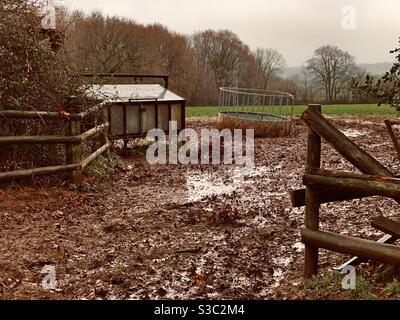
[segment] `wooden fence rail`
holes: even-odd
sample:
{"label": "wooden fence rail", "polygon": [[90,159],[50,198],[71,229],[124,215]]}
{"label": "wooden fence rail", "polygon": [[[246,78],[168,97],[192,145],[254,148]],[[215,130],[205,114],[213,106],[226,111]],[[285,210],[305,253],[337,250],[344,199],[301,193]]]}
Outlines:
{"label": "wooden fence rail", "polygon": [[[71,181],[79,186],[82,181],[82,172],[92,161],[105,152],[109,153],[111,145],[108,138],[109,129],[108,114],[105,103],[101,103],[88,110],[80,113],[73,113],[77,109],[77,105],[70,105],[67,109],[67,116],[54,112],[19,111],[13,110],[0,110],[0,118],[13,119],[53,119],[65,122],[65,135],[61,136],[14,136],[0,137],[0,145],[40,144],[44,145],[51,144],[65,144],[66,164],[61,165],[42,167],[23,170],[18,170],[0,173],[0,181],[4,181],[49,174],[66,171],[71,173]],[[100,134],[102,146],[86,158],[82,160],[82,143]],[[104,123],[95,126],[85,132],[81,133],[81,121],[96,112],[101,112],[105,120]]]}
{"label": "wooden fence rail", "polygon": [[[391,177],[393,176],[393,174],[364,150],[362,149],[331,124],[328,120],[323,117],[321,113],[318,105],[310,105],[308,109],[302,114],[302,119],[316,135],[321,137],[329,143],[345,158],[363,173]],[[352,192],[338,192],[334,193],[330,192],[320,192],[320,203],[327,203],[335,201],[342,201],[362,198],[365,196]],[[306,205],[305,198],[306,192],[303,188],[302,190],[297,190],[292,193],[292,203],[294,207],[300,207]]]}
{"label": "wooden fence rail", "polygon": [[13,180],[41,175],[46,175],[60,172],[71,171],[78,169],[80,166],[80,164],[72,164],[68,165],[64,165],[52,166],[42,167],[30,169],[10,171],[8,172],[0,173],[0,181],[6,181]]}
{"label": "wooden fence rail", "polygon": [[31,119],[42,120],[46,119],[65,120],[63,119],[72,120],[83,120],[87,117],[95,112],[100,111],[108,104],[106,102],[102,102],[98,104],[85,111],[78,113],[64,114],[64,115],[57,112],[33,111],[4,110],[0,110],[0,118],[11,119]]}
{"label": "wooden fence rail", "polygon": [[73,136],[20,136],[4,137],[0,137],[0,145],[15,144],[80,144],[85,141],[91,137],[96,135],[102,132],[107,130],[109,127],[109,123],[107,122],[103,124],[95,127],[79,135]]}
{"label": "wooden fence rail", "polygon": [[338,190],[345,192],[358,192],[363,194],[366,196],[382,196],[400,200],[400,179],[394,178],[385,178],[377,176],[360,175],[349,173],[343,173],[324,171],[323,173],[318,171],[313,174],[306,174],[303,178],[303,183],[308,186],[313,186],[335,191]]}
{"label": "wooden fence rail", "polygon": [[319,136],[329,143],[347,160],[363,173],[368,174],[375,174],[381,176],[394,176],[391,172],[374,158],[362,149],[339,130],[332,125],[328,120],[323,117],[321,113],[316,111],[315,108],[310,108],[304,112],[301,119]]}
{"label": "wooden fence rail", "polygon": [[0,137],[0,145],[19,144],[76,144],[81,144],[82,140],[81,136],[13,136],[9,137]]}
{"label": "wooden fence rail", "polygon": [[316,247],[322,248],[340,253],[353,255],[364,258],[371,259],[386,263],[393,265],[400,265],[400,248],[393,245],[385,244],[374,241],[337,234],[325,231],[318,231],[307,229],[303,229],[302,234],[302,239],[305,243],[312,244]]}
{"label": "wooden fence rail", "polygon": [[0,118],[11,119],[55,119],[59,120],[62,119],[59,112],[53,112],[31,111],[27,111],[7,110],[0,110]]}
{"label": "wooden fence rail", "polygon": [[[306,189],[293,191],[292,196],[293,206],[305,206],[305,227],[302,232],[302,239],[305,244],[305,254],[304,275],[306,279],[318,273],[318,248],[323,248],[341,253],[356,255],[351,261],[355,263],[360,258],[374,259],[388,264],[400,265],[400,248],[389,244],[400,237],[396,230],[391,230],[391,235],[386,235],[377,242],[333,233],[319,230],[319,214],[320,204],[379,195],[392,198],[400,203],[400,179],[394,177],[390,171],[352,141],[336,128],[326,119],[321,115],[321,105],[310,105],[301,117],[309,128],[306,172],[302,179]],[[321,155],[321,137],[329,143],[346,159],[362,172],[362,174],[320,169]],[[383,218],[374,222],[382,230],[391,224],[386,220],[382,222]]]}

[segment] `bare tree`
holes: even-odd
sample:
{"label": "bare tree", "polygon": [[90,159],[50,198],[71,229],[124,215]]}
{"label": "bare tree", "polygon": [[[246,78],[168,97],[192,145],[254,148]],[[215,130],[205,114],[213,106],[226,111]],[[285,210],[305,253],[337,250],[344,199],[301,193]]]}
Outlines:
{"label": "bare tree", "polygon": [[[256,87],[260,85],[258,76],[259,68],[255,56],[245,44],[233,32],[226,30],[219,31],[207,30],[187,37],[171,31],[159,24],[141,25],[132,20],[118,17],[107,17],[98,12],[88,16],[81,12],[71,12],[67,11],[58,18],[65,27],[65,38],[66,52],[80,72],[87,71],[113,73],[123,72],[152,73],[168,73],[171,77],[170,85],[172,89],[181,95],[186,97],[191,105],[213,105],[218,103],[218,87],[226,86]],[[284,65],[282,56],[272,49],[264,50],[265,58],[264,79],[269,79],[265,82],[277,90],[284,89],[287,84],[278,77],[280,68]]]}
{"label": "bare tree", "polygon": [[277,76],[282,73],[282,69],[286,66],[286,62],[284,58],[277,50],[269,48],[265,49],[258,48],[254,54],[257,67],[257,75],[258,81],[260,85],[263,89],[267,89],[270,81],[272,78]]}
{"label": "bare tree", "polygon": [[195,34],[192,39],[193,46],[199,65],[213,72],[215,76],[217,86],[227,86],[238,85],[241,75],[241,71],[245,62],[245,57],[249,55],[249,50],[247,46],[243,44],[239,38],[232,32],[227,30],[219,31],[208,30],[203,32]]}
{"label": "bare tree", "polygon": [[159,24],[154,24],[144,28],[143,33],[146,35],[143,40],[146,56],[143,62],[146,66],[146,72],[152,73],[157,72],[169,74],[171,78],[170,85],[176,91],[185,96],[188,100],[192,99],[194,88],[197,82],[193,81],[196,76],[197,70],[197,66],[194,53],[188,38],[179,34],[170,31],[165,27]]}
{"label": "bare tree", "polygon": [[327,102],[331,102],[337,99],[341,89],[346,83],[350,81],[353,75],[355,75],[358,69],[355,63],[354,57],[335,46],[326,45],[319,48],[314,52],[314,56],[306,62],[306,68],[313,76],[316,83],[324,89],[325,93],[325,98]]}
{"label": "bare tree", "polygon": [[96,12],[89,17],[85,17],[81,14],[75,12],[75,18],[67,36],[74,38],[69,41],[70,46],[69,51],[70,55],[74,56],[77,63],[82,68],[97,72],[114,73],[122,71],[125,68],[135,69],[140,63],[142,58],[140,44],[137,40],[138,29],[135,24],[115,17],[105,17],[100,13]]}

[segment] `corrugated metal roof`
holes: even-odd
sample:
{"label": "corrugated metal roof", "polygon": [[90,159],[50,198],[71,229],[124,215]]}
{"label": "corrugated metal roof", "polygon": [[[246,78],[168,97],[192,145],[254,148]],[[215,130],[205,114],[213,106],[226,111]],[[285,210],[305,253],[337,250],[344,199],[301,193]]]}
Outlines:
{"label": "corrugated metal roof", "polygon": [[108,85],[92,85],[90,89],[89,88],[89,93],[94,94],[95,97],[101,99],[106,99],[113,102],[117,102],[144,101],[156,99],[161,102],[176,101],[184,101],[185,99],[179,96],[157,84],[122,84],[112,85],[106,84]]}

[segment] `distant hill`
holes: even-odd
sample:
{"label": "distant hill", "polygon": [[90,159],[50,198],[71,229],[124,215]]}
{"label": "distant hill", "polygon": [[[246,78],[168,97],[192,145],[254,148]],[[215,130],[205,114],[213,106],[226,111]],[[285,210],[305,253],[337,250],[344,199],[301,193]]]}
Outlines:
{"label": "distant hill", "polygon": [[[382,63],[362,64],[358,64],[358,66],[366,70],[369,74],[377,76],[382,75],[383,75],[388,71],[389,71],[393,64],[394,63],[384,62]],[[300,67],[291,67],[285,68],[282,74],[283,78],[291,78],[295,76],[303,77],[302,76],[302,67],[298,66]]]}
{"label": "distant hill", "polygon": [[295,76],[299,76],[302,77],[302,67],[288,67],[284,69],[282,73],[282,77],[287,78],[291,78]]}
{"label": "distant hill", "polygon": [[359,68],[360,67],[366,70],[367,70],[368,73],[372,75],[384,75],[387,71],[391,70],[390,69],[393,65],[393,63],[384,62],[384,63],[364,64],[359,64]]}

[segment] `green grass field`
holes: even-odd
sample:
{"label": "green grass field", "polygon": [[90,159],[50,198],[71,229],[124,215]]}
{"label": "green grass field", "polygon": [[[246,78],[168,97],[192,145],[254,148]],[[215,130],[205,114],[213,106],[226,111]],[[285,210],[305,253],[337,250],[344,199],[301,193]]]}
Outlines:
{"label": "green grass field", "polygon": [[[393,116],[400,116],[400,112],[394,108],[387,106],[379,106],[379,107],[375,104],[349,104],[345,105],[327,105],[322,107],[323,113],[329,115],[358,115]],[[187,107],[186,110],[187,117],[216,117],[218,114],[218,107],[206,106],[208,107]],[[306,110],[307,106],[294,106],[294,115],[299,116]]]}

